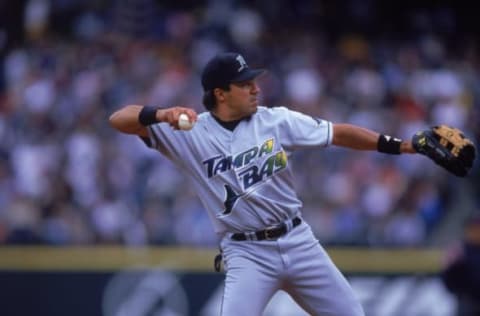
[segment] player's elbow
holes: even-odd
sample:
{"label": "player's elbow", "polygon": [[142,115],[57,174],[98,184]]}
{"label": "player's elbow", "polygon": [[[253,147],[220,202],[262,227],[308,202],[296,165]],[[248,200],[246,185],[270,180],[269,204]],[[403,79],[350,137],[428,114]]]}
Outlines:
{"label": "player's elbow", "polygon": [[109,122],[112,127],[117,130],[124,133],[129,134],[136,134],[143,137],[149,136],[147,130],[144,126],[139,123],[138,118],[139,109],[142,108],[139,106],[127,106],[111,114],[109,118]]}
{"label": "player's elbow", "polygon": [[121,121],[122,123],[121,115],[120,111],[116,111],[110,115],[109,120],[110,126],[117,130],[122,131],[122,126]]}
{"label": "player's elbow", "polygon": [[134,132],[132,128],[132,127],[137,124],[133,124],[132,120],[129,116],[125,109],[120,109],[110,115],[109,120],[110,126],[119,131],[125,133],[130,133]]}

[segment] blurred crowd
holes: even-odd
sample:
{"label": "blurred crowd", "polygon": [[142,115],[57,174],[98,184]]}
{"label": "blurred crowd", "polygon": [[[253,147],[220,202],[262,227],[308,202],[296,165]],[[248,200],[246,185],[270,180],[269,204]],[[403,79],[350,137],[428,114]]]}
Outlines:
{"label": "blurred crowd", "polygon": [[[40,244],[63,245],[92,244],[173,244],[211,246],[217,243],[211,224],[190,183],[168,160],[146,147],[139,138],[115,132],[108,124],[108,117],[115,110],[127,104],[144,104],[165,106],[186,105],[204,112],[199,74],[207,60],[219,51],[240,51],[252,67],[268,67],[268,74],[260,79],[263,105],[284,106],[335,122],[349,122],[408,140],[417,131],[439,123],[452,125],[465,131],[468,136],[478,140],[480,99],[479,47],[471,36],[459,37],[456,42],[450,35],[455,31],[455,17],[446,13],[440,21],[427,14],[415,18],[418,28],[391,37],[369,31],[369,15],[353,5],[350,9],[362,32],[329,32],[328,24],[321,24],[322,10],[310,1],[268,1],[241,6],[235,1],[203,1],[189,9],[168,9],[153,1],[113,1],[112,8],[100,5],[77,11],[80,1],[54,1],[30,0],[24,7],[22,41],[4,48],[1,62],[0,137],[0,244]],[[464,187],[477,188],[478,169],[475,165],[471,179],[460,181],[420,155],[394,156],[331,147],[297,152],[291,159],[300,196],[304,203],[304,214],[323,244],[386,246],[424,246],[458,201],[454,199]],[[438,35],[429,29],[428,21],[447,32]],[[59,21],[70,23],[63,29],[58,26]],[[59,4],[72,3],[69,11]]]}

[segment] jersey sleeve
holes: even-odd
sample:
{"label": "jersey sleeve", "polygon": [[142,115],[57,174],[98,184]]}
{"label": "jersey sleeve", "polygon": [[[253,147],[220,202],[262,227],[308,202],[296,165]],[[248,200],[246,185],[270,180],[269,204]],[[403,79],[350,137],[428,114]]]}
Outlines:
{"label": "jersey sleeve", "polygon": [[284,108],[280,108],[283,117],[282,132],[282,142],[285,147],[298,148],[322,146],[327,146],[332,143],[333,135],[333,124],[329,121],[314,117],[295,111]]}
{"label": "jersey sleeve", "polygon": [[186,132],[173,129],[169,124],[165,123],[158,123],[148,126],[147,128],[149,135],[149,142],[145,141],[146,145],[150,147],[157,150],[173,162],[178,165],[182,164],[183,159],[178,158],[183,157],[188,154],[187,141],[187,137]]}

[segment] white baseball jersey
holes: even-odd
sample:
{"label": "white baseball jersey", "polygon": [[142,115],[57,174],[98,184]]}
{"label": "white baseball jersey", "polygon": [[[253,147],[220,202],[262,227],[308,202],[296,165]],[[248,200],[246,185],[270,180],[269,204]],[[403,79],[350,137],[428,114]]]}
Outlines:
{"label": "white baseball jersey", "polygon": [[229,233],[259,231],[273,225],[292,223],[293,218],[299,217],[302,204],[294,191],[292,174],[288,161],[291,154],[296,148],[327,146],[332,142],[332,124],[282,107],[273,108],[259,107],[257,112],[248,119],[241,120],[233,131],[226,129],[208,112],[200,114],[197,122],[191,131],[175,131],[167,124],[159,123],[148,127],[152,145],[187,173],[192,179],[198,194],[213,222],[216,232],[221,234],[220,243],[226,275],[220,315],[261,315],[267,303],[277,290],[283,289],[288,292],[301,307],[311,315],[340,316],[364,316],[361,306],[345,278],[336,267],[313,234],[309,225],[302,220],[298,226],[276,239],[235,241]]}
{"label": "white baseball jersey", "polygon": [[297,148],[327,146],[332,142],[332,123],[281,107],[272,108],[258,107],[258,111],[249,118],[243,120],[231,131],[221,126],[209,112],[198,114],[198,120],[191,131],[179,131],[164,123],[155,124],[148,127],[152,145],[188,174],[192,179],[200,199],[209,214],[217,233],[255,231],[285,221],[299,214],[302,204],[294,191],[292,175],[288,160],[292,152]]}

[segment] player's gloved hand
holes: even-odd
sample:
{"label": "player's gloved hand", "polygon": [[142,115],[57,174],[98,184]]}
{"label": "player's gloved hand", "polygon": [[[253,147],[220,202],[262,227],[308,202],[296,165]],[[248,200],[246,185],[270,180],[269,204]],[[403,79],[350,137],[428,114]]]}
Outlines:
{"label": "player's gloved hand", "polygon": [[446,125],[438,125],[426,130],[417,132],[412,138],[412,145],[417,152],[430,158],[436,163],[457,176],[464,177],[467,175],[473,164],[476,152],[473,142],[469,139],[458,129],[450,127]]}

